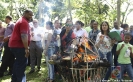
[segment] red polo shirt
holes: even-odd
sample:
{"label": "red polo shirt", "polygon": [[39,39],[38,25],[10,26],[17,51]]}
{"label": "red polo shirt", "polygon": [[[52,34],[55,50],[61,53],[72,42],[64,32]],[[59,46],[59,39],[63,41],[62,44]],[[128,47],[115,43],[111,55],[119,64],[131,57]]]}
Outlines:
{"label": "red polo shirt", "polygon": [[14,27],[14,29],[9,41],[9,47],[12,47],[23,48],[24,46],[21,39],[21,34],[23,33],[24,34],[28,34],[28,45],[30,41],[30,34],[29,30],[30,32],[29,28],[29,24],[27,20],[23,17],[19,19],[16,23]]}

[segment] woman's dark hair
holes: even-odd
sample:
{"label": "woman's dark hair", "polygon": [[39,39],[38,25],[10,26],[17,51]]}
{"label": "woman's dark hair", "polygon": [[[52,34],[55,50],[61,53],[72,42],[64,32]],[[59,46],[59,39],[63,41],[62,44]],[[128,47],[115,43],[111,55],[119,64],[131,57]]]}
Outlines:
{"label": "woman's dark hair", "polygon": [[84,25],[84,23],[80,21],[76,21],[76,23],[80,24],[82,28]]}
{"label": "woman's dark hair", "polygon": [[107,32],[108,34],[110,32],[109,23],[106,21],[105,21],[101,23],[100,28],[102,34],[104,34],[104,32],[102,28],[103,23],[106,23],[108,27]]}
{"label": "woman's dark hair", "polygon": [[52,22],[51,21],[47,21],[46,24],[47,26],[48,24],[53,31],[54,29],[54,27]]}
{"label": "woman's dark hair", "polygon": [[121,28],[122,27],[124,29],[130,26],[127,24],[122,24]]}

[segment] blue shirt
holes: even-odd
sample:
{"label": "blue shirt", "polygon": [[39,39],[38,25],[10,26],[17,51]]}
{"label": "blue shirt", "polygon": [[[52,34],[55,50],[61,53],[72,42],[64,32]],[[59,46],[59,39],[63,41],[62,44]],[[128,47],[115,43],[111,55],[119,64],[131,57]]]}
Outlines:
{"label": "blue shirt", "polygon": [[7,27],[5,31],[4,37],[12,36],[11,35],[13,31],[14,25],[14,24],[15,23],[9,23],[7,26]]}

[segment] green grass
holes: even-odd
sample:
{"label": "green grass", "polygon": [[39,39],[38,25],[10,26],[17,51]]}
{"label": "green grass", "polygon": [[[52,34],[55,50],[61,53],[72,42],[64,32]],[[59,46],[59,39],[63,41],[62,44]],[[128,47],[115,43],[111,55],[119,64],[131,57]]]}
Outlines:
{"label": "green grass", "polygon": [[[37,72],[36,70],[34,73],[30,74],[27,73],[30,71],[30,66],[27,66],[25,74],[26,74],[26,76],[27,82],[47,82],[45,80],[47,76],[47,70],[46,63],[42,63],[41,66],[41,68],[42,66],[41,71]],[[10,82],[11,80],[11,76],[5,76],[1,78],[0,77],[0,82]],[[44,62],[44,60],[41,61]],[[37,68],[36,69],[37,71]]]}
{"label": "green grass", "polygon": [[[27,73],[30,71],[30,66],[27,66],[26,70],[25,74],[26,73],[27,82],[48,82],[44,80],[48,77],[47,74],[48,76],[47,72],[48,73],[46,65],[46,63],[44,63],[45,59],[44,61],[44,57],[42,60],[41,68],[42,66],[41,71],[37,72],[35,71],[34,73],[30,74]],[[0,77],[0,82],[10,82],[11,80],[11,76],[5,76],[1,78]],[[57,78],[59,78],[58,75],[55,75],[56,79],[56,82],[63,82]],[[113,80],[115,79],[110,79],[111,81],[109,82],[117,82]],[[125,77],[124,79],[128,80],[129,78],[130,77]],[[37,71],[37,68],[36,69]]]}

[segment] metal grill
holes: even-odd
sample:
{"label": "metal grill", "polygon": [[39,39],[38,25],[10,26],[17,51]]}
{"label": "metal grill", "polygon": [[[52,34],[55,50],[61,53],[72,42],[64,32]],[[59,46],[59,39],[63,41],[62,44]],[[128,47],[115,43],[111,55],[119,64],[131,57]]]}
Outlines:
{"label": "metal grill", "polygon": [[[70,54],[70,60],[65,61],[68,62],[70,62],[70,64],[68,64],[65,66],[64,66],[60,64],[58,65],[60,72],[60,74],[63,80],[63,82],[100,82],[104,77],[107,70],[107,67],[102,64],[101,63],[100,57],[98,53],[98,51],[93,42],[88,39],[87,39],[83,37],[83,38],[74,39],[71,43],[71,51],[67,52]],[[77,44],[79,44],[81,45],[77,47]],[[93,45],[94,51],[92,48]],[[78,58],[77,59],[77,60],[74,59]],[[67,70],[67,74],[66,72]],[[64,70],[66,71],[63,71]]]}

